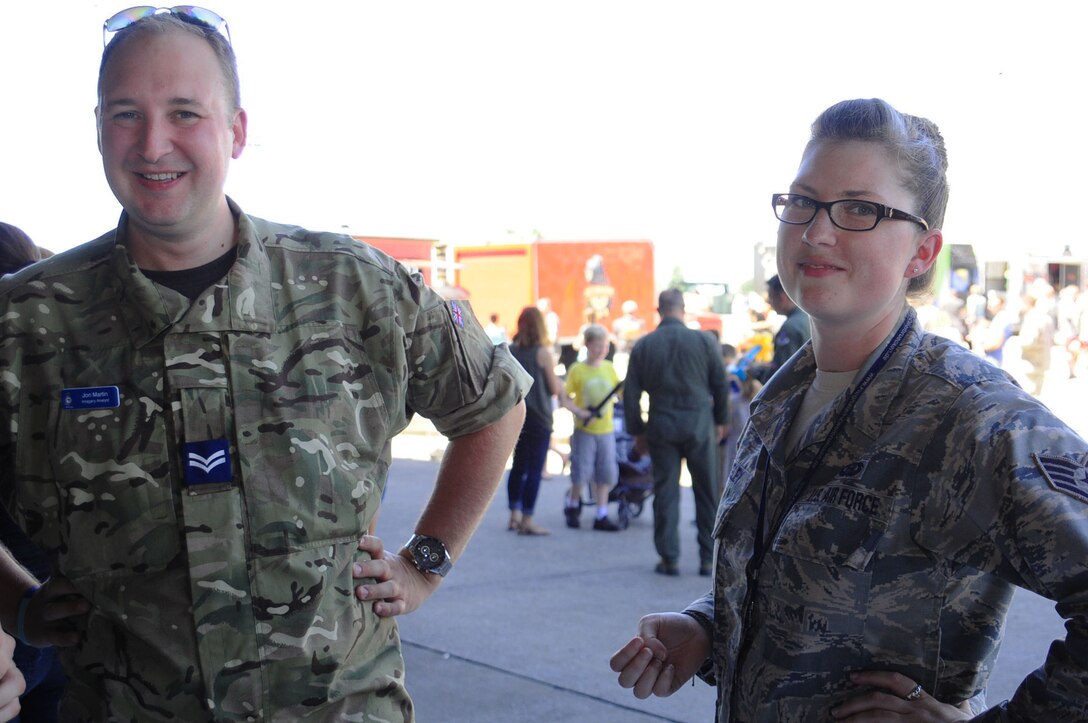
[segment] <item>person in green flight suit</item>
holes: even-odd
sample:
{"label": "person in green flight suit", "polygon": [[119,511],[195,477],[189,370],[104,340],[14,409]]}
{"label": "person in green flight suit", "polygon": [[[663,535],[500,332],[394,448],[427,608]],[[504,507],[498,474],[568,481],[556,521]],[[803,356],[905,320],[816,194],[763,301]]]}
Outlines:
{"label": "person in green flight suit", "polygon": [[[697,536],[701,575],[710,575],[713,554],[712,529],[719,492],[717,446],[724,437],[727,417],[728,387],[717,343],[709,333],[688,328],[684,322],[684,302],[682,291],[667,288],[659,294],[658,309],[661,321],[657,329],[640,339],[631,351],[625,382],[624,416],[627,431],[635,437],[635,450],[641,454],[648,452],[653,464],[654,486],[654,543],[660,559],[655,569],[659,574],[679,575],[680,544],[678,531],[681,462],[686,461],[695,498]],[[644,390],[649,398],[648,420],[643,418],[640,402]]]}

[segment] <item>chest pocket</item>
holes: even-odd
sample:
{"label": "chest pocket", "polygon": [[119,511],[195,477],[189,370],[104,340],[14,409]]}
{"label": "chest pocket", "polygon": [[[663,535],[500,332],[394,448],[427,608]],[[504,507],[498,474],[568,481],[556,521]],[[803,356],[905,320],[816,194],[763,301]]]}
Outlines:
{"label": "chest pocket", "polygon": [[284,554],[327,542],[355,537],[368,526],[380,500],[389,463],[389,417],[384,396],[360,339],[348,327],[301,327],[278,335],[238,335],[227,338],[235,433],[252,552],[256,555]]}
{"label": "chest pocket", "polygon": [[[164,569],[179,551],[170,467],[170,446],[167,439],[161,389],[162,376],[157,357],[118,349],[83,351],[66,368],[73,370],[63,383],[70,388],[92,388],[110,384],[122,377],[130,382],[119,386],[119,402],[117,407],[66,409],[60,395],[50,402],[48,428],[51,432],[46,447],[57,491],[56,519],[64,521],[52,533],[47,525],[45,543],[51,548],[55,542],[62,572],[73,579],[102,572],[145,573]],[[133,374],[122,371],[134,367]]]}
{"label": "chest pocket", "polygon": [[842,567],[857,571],[866,569],[887,529],[894,509],[892,498],[850,485],[833,484],[811,491],[788,512],[773,541],[772,549],[777,553],[831,567]]}

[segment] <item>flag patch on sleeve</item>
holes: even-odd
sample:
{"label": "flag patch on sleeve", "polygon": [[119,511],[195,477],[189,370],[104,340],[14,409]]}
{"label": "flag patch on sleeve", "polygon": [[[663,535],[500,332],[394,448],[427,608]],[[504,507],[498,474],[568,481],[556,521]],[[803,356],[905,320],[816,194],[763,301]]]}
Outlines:
{"label": "flag patch on sleeve", "polygon": [[1050,485],[1055,489],[1075,497],[1088,503],[1088,465],[1084,456],[1078,457],[1055,457],[1033,454],[1036,464]]}
{"label": "flag patch on sleeve", "polygon": [[457,302],[451,301],[449,304],[450,313],[453,320],[458,327],[463,328],[464,326],[464,315],[460,306]]}

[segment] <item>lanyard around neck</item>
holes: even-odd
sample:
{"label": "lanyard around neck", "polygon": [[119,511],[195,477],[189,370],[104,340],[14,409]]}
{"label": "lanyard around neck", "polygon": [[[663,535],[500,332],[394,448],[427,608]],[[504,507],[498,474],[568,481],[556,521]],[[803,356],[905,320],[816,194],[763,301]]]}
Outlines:
{"label": "lanyard around neck", "polygon": [[[843,409],[836,417],[832,427],[790,498],[782,513],[778,518],[772,536],[777,534],[789,511],[797,503],[826,458],[844,428],[850,414],[861,397],[903,342],[912,326],[913,316],[908,313],[881,354],[870,367],[851,393]],[[767,551],[766,520],[770,455],[769,450],[763,449],[762,473],[763,480],[753,553],[746,570],[749,588],[753,583]]]}
{"label": "lanyard around neck", "polygon": [[746,588],[740,616],[741,638],[733,668],[733,683],[730,689],[734,710],[740,686],[741,665],[754,638],[751,633],[756,583],[757,577],[768,547],[768,540],[777,535],[790,510],[797,503],[816,472],[820,468],[845,425],[847,419],[857,402],[905,339],[913,321],[913,315],[907,314],[885,349],[862,378],[850,395],[845,406],[836,418],[831,430],[804,474],[802,480],[779,516],[772,535],[769,539],[766,534],[766,520],[770,455],[769,450],[763,449],[762,475],[763,479],[760,503],[756,527],[753,555],[746,567]]}

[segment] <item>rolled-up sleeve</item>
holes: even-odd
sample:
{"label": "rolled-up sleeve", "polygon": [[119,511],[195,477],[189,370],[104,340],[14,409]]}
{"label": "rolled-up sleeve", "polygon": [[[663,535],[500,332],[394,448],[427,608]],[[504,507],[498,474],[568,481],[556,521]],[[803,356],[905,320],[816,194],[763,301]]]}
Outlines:
{"label": "rolled-up sleeve", "polygon": [[498,421],[523,399],[533,381],[504,345],[495,346],[485,334],[467,300],[445,300],[424,286],[414,329],[406,335],[408,345],[406,356],[409,364],[408,405],[412,410],[431,420],[440,433],[452,439],[478,431]]}

